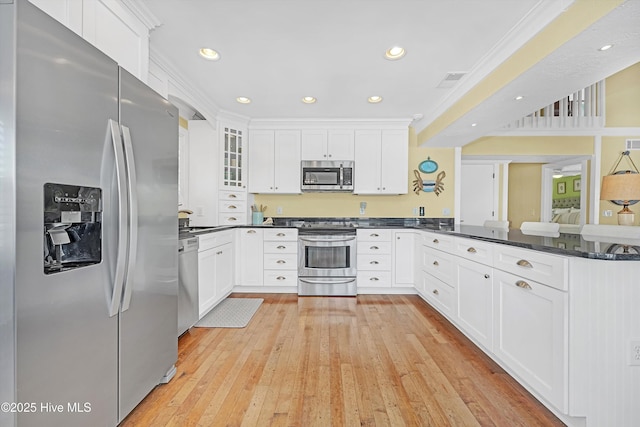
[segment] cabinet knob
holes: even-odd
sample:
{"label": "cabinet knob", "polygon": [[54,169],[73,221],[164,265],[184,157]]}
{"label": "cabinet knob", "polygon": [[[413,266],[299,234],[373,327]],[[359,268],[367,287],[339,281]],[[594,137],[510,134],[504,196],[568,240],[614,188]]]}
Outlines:
{"label": "cabinet knob", "polygon": [[519,287],[523,289],[531,290],[532,288],[528,283],[522,280],[518,280],[515,284]]}
{"label": "cabinet knob", "polygon": [[533,266],[529,261],[522,259],[518,261],[517,260],[517,265],[522,267],[529,268],[533,268]]}
{"label": "cabinet knob", "polygon": [[435,295],[439,295],[439,291],[436,289],[435,289],[431,292]]}
{"label": "cabinet knob", "polygon": [[439,266],[439,265],[438,261],[434,261],[433,264],[435,266]]}
{"label": "cabinet knob", "polygon": [[489,274],[485,274],[484,277],[485,279],[489,279],[490,277],[490,275]]}
{"label": "cabinet knob", "polygon": [[475,248],[471,247],[470,246],[467,250],[467,252],[472,253],[477,253],[477,250]]}
{"label": "cabinet knob", "polygon": [[437,239],[433,239],[433,243],[436,244],[440,243],[439,242],[439,240]]}

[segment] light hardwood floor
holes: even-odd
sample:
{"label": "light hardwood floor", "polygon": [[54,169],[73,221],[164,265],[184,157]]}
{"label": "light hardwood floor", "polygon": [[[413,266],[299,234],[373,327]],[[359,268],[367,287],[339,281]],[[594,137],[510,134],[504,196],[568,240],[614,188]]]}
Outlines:
{"label": "light hardwood floor", "polygon": [[357,297],[300,297],[290,294],[235,294],[231,297],[258,297],[266,299],[247,327],[241,329],[193,328],[180,338],[176,377],[168,384],[156,387],[121,425],[126,426],[409,426],[555,426],[564,425],[500,368],[418,296],[402,295],[361,295]]}

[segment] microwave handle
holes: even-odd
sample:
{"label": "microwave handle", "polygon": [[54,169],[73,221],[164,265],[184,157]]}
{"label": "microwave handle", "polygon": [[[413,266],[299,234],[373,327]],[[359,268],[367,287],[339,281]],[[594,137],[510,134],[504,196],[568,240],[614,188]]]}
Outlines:
{"label": "microwave handle", "polygon": [[341,189],[343,188],[344,180],[344,167],[341,163],[340,166],[340,170],[339,181],[339,185]]}

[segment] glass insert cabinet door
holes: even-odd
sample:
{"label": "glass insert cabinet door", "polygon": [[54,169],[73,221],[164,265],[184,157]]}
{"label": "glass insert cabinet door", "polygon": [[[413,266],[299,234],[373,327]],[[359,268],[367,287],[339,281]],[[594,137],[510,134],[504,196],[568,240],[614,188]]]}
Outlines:
{"label": "glass insert cabinet door", "polygon": [[228,127],[224,127],[223,134],[223,187],[239,188],[243,188],[243,168],[244,164],[243,151],[244,140],[242,131]]}

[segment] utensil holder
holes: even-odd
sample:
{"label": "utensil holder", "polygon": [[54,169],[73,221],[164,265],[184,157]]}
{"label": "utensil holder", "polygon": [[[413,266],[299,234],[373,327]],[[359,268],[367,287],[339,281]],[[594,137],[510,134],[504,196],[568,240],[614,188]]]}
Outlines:
{"label": "utensil holder", "polygon": [[252,225],[262,225],[264,220],[263,212],[258,212],[253,212],[252,215]]}

